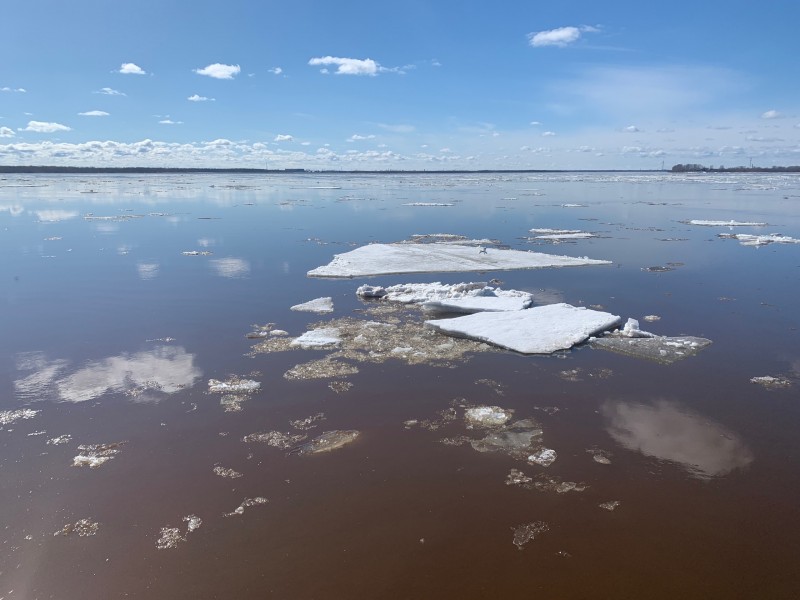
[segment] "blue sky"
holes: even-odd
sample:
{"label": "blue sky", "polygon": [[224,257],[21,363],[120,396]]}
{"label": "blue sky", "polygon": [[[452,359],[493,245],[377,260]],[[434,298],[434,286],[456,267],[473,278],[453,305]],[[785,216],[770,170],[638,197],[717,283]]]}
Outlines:
{"label": "blue sky", "polygon": [[706,2],[497,1],[311,2],[138,0],[129,4],[108,0],[6,0],[0,4],[0,164],[42,164],[120,166],[251,167],[329,169],[647,169],[687,162],[730,166],[753,163],[762,166],[800,164],[800,3],[795,0]]}

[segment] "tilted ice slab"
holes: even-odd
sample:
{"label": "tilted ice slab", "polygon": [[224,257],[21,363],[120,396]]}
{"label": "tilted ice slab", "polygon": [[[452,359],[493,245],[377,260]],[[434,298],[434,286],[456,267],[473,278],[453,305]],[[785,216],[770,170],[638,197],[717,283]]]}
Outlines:
{"label": "tilted ice slab", "polygon": [[378,298],[387,301],[409,304],[421,304],[425,309],[469,313],[485,311],[513,311],[525,309],[533,304],[533,297],[531,293],[515,290],[502,290],[488,285],[484,282],[479,282],[452,284],[435,283],[411,283],[385,287],[364,285],[357,289],[356,294],[363,298]]}
{"label": "tilted ice slab", "polygon": [[559,303],[516,312],[480,313],[450,319],[428,320],[425,324],[443,333],[471,338],[525,354],[548,354],[560,350],[568,349],[595,334],[617,326],[620,322],[620,317],[609,313],[578,307],[563,303]]}
{"label": "tilted ice slab", "polygon": [[291,306],[290,310],[295,311],[320,313],[320,314],[333,312],[333,301],[331,297],[321,297],[307,302]]}
{"label": "tilted ice slab", "polygon": [[307,275],[311,277],[350,277],[391,274],[437,272],[463,272],[529,269],[551,267],[610,264],[610,261],[562,256],[506,249],[486,248],[479,249],[444,243],[428,244],[373,244],[361,247],[346,253],[336,255],[329,264],[309,271]]}

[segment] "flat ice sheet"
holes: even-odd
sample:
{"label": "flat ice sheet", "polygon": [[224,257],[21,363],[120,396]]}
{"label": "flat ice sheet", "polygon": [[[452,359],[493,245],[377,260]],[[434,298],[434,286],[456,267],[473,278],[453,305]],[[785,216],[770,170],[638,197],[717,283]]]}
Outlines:
{"label": "flat ice sheet", "polygon": [[568,349],[595,334],[617,326],[621,321],[620,317],[609,313],[578,307],[563,303],[559,303],[515,312],[484,312],[451,319],[428,320],[425,324],[443,333],[475,339],[525,354],[548,354],[559,350]]}
{"label": "flat ice sheet", "polygon": [[409,273],[464,272],[528,269],[552,267],[611,264],[610,261],[562,256],[506,249],[465,247],[453,244],[436,243],[432,244],[373,244],[361,247],[346,253],[336,255],[329,264],[309,271],[307,275],[311,277],[348,277]]}
{"label": "flat ice sheet", "polygon": [[357,289],[356,294],[363,298],[380,298],[381,300],[409,304],[420,304],[428,310],[469,313],[484,311],[522,310],[527,308],[533,304],[533,295],[527,292],[515,290],[502,290],[496,287],[488,286],[483,282],[477,282],[453,284],[443,284],[439,282],[431,283],[409,283],[385,287],[364,285]]}
{"label": "flat ice sheet", "polygon": [[693,225],[716,227],[720,226],[733,227],[742,227],[746,226],[755,227],[762,227],[767,225],[767,223],[761,222],[743,222],[731,220],[730,221],[716,220],[690,220],[685,223]]}

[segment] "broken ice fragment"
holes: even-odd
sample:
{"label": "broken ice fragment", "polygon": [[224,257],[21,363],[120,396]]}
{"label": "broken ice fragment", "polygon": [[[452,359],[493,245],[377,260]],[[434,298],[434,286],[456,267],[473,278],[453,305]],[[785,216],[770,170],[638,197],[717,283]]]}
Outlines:
{"label": "broken ice fragment", "polygon": [[591,454],[594,461],[600,464],[607,465],[612,463],[610,459],[612,455],[610,452],[596,448],[586,449],[587,453]]}
{"label": "broken ice fragment", "polygon": [[224,412],[240,412],[242,409],[242,404],[247,400],[247,396],[232,394],[224,394],[220,400],[220,405],[224,407]]}
{"label": "broken ice fragment", "polygon": [[63,434],[65,435],[58,436],[48,439],[46,443],[49,445],[60,445],[65,444],[71,441],[72,437],[70,434]]}
{"label": "broken ice fragment", "polygon": [[357,289],[356,294],[362,298],[378,298],[388,301],[406,304],[420,304],[428,310],[469,313],[487,311],[521,310],[529,307],[534,301],[531,293],[514,290],[504,290],[494,287],[488,286],[483,282],[448,284],[434,283],[414,283],[402,284],[386,287],[363,285]]}
{"label": "broken ice fragment", "polygon": [[332,451],[340,448],[356,440],[361,432],[354,430],[334,430],[326,432],[310,441],[294,448],[289,452],[292,454],[306,455],[311,454],[317,454]]}
{"label": "broken ice fragment", "polygon": [[529,542],[533,540],[539,535],[549,530],[549,526],[546,522],[540,521],[536,521],[531,523],[520,525],[511,529],[514,533],[513,540],[513,544],[517,546],[519,550],[523,550],[523,547]]}
{"label": "broken ice fragment", "polygon": [[751,383],[758,384],[769,390],[790,388],[792,385],[792,381],[784,377],[762,376],[750,378]]}
{"label": "broken ice fragment", "polygon": [[77,521],[73,524],[67,524],[61,529],[57,531],[52,535],[57,536],[61,535],[66,536],[73,534],[76,534],[81,537],[95,536],[99,529],[99,524],[86,518]]}
{"label": "broken ice fragment", "polygon": [[465,419],[468,426],[495,427],[503,425],[512,417],[514,411],[505,409],[495,406],[480,406],[465,410]]}
{"label": "broken ice fragment", "polygon": [[590,343],[596,347],[634,357],[652,360],[664,364],[671,364],[679,360],[695,355],[712,343],[709,339],[699,337],[687,336],[674,337],[658,336],[647,338],[628,338],[612,334],[592,339]]}
{"label": "broken ice fragment", "polygon": [[786,244],[800,244],[800,240],[792,237],[778,234],[757,235],[747,234],[718,234],[718,237],[728,239],[737,239],[744,246],[753,246],[757,247],[773,243]]}
{"label": "broken ice fragment", "polygon": [[610,501],[599,504],[598,506],[608,511],[613,511],[620,505],[620,501],[613,500],[615,501]]}
{"label": "broken ice fragment", "polygon": [[477,440],[471,440],[471,447],[480,452],[501,452],[520,460],[526,460],[528,456],[539,450],[539,441],[542,436],[542,430],[538,423],[530,418],[525,420],[516,421],[498,430],[491,431],[484,438]]}
{"label": "broken ice fragment", "polygon": [[326,357],[326,358],[297,365],[284,374],[284,378],[291,380],[319,379],[339,377],[344,377],[350,375],[356,374],[360,371],[356,366]]}
{"label": "broken ice fragment", "polygon": [[547,467],[555,461],[557,457],[557,453],[551,449],[543,448],[527,457],[528,462],[540,465],[540,466]]}
{"label": "broken ice fragment", "polygon": [[521,471],[517,469],[511,469],[505,481],[506,485],[514,485],[526,487],[534,480],[532,478],[526,475]]}
{"label": "broken ice fragment", "polygon": [[255,381],[232,376],[226,381],[222,381],[214,379],[209,379],[208,384],[209,392],[218,393],[251,393],[257,391],[261,386],[260,382]]}
{"label": "broken ice fragment", "polygon": [[86,445],[77,446],[81,453],[73,458],[72,466],[80,467],[87,466],[93,469],[98,467],[115,457],[119,453],[119,448],[126,442],[119,442],[108,444]]}
{"label": "broken ice fragment", "polygon": [[444,243],[427,244],[373,244],[361,247],[346,253],[335,255],[331,262],[308,272],[309,277],[351,277],[390,274],[434,272],[459,272],[528,269],[550,267],[610,264],[609,261],[560,256],[514,250],[492,249],[488,252],[482,252],[473,247]]}
{"label": "broken ice fragment", "polygon": [[317,427],[319,422],[325,420],[325,415],[321,412],[303,419],[294,420],[290,421],[290,425],[295,429],[306,430]]}
{"label": "broken ice fragment", "polygon": [[228,517],[238,515],[242,515],[246,508],[264,504],[268,503],[268,499],[261,497],[254,498],[247,498],[233,511],[229,513],[223,513],[223,517]]}
{"label": "broken ice fragment", "polygon": [[335,347],[341,345],[341,339],[339,330],[333,327],[325,327],[306,332],[293,340],[290,344],[291,346],[298,347],[305,349],[321,349]]}
{"label": "broken ice fragment", "polygon": [[218,465],[213,468],[214,474],[226,478],[239,478],[243,476],[242,474],[234,470],[229,468],[225,468]]}
{"label": "broken ice fragment", "polygon": [[714,220],[689,220],[687,221],[681,221],[687,224],[712,227],[716,226],[737,227],[745,226],[758,227],[767,226],[767,223],[761,222],[741,222],[733,220],[728,221]]}
{"label": "broken ice fragment", "polygon": [[189,515],[185,517],[184,516],[183,521],[187,523],[187,533],[193,532],[199,528],[202,524],[202,519],[195,515]]}
{"label": "broken ice fragment", "polygon": [[333,312],[333,301],[331,297],[321,297],[307,302],[291,306],[290,311],[311,312],[321,314]]}
{"label": "broken ice fragment", "polygon": [[172,549],[177,547],[181,543],[186,541],[186,537],[181,532],[179,528],[162,527],[160,531],[160,536],[156,542],[157,549]]}
{"label": "broken ice fragment", "polygon": [[34,418],[41,410],[25,409],[16,409],[18,410],[0,411],[0,425],[8,425],[13,423],[18,420],[22,419],[24,420]]}
{"label": "broken ice fragment", "polygon": [[429,320],[424,323],[436,330],[447,334],[475,339],[525,354],[547,354],[566,349],[584,341],[591,336],[616,326],[620,321],[620,316],[561,303],[512,312],[490,313],[478,313],[450,319]]}
{"label": "broken ice fragment", "polygon": [[292,434],[275,431],[249,434],[243,437],[242,441],[246,443],[252,443],[254,442],[265,443],[269,446],[284,449],[289,449],[293,447],[301,441],[305,440],[308,436],[301,434]]}

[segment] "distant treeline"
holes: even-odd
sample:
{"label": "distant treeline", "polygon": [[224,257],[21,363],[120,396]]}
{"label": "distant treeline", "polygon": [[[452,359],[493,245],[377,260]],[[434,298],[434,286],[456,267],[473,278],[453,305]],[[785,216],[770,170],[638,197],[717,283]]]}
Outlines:
{"label": "distant treeline", "polygon": [[712,166],[707,167],[700,164],[675,164],[670,171],[674,172],[759,172],[757,173],[766,172],[770,173],[774,172],[783,173],[788,172],[795,173],[800,172],[800,166],[749,167],[741,166],[727,168],[723,166],[716,167]]}

